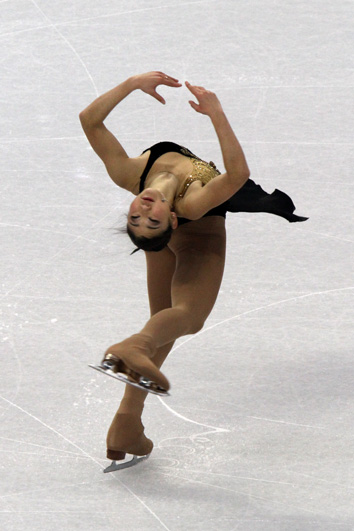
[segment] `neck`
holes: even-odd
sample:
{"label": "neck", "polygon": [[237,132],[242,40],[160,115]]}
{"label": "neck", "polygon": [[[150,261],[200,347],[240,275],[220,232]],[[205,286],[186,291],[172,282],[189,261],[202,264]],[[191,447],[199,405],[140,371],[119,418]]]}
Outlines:
{"label": "neck", "polygon": [[175,175],[171,173],[167,172],[162,172],[152,176],[151,180],[149,180],[148,187],[153,188],[159,191],[169,203],[172,208],[173,206],[178,187],[179,183]]}

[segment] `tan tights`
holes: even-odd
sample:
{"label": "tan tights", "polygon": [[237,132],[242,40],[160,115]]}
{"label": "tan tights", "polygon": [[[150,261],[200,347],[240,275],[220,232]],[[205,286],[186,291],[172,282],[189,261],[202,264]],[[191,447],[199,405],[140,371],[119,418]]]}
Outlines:
{"label": "tan tights", "polygon": [[[151,317],[140,332],[151,338],[158,349],[151,359],[157,367],[161,367],[176,339],[184,335],[196,333],[202,328],[215,303],[221,283],[224,269],[226,240],[224,219],[219,216],[212,216],[185,224],[175,230],[168,247],[157,253],[146,253],[147,271],[147,282]],[[141,418],[145,400],[147,393],[131,386],[127,385],[117,413],[128,413]],[[110,428],[110,437],[114,439],[114,433],[119,431],[119,416],[116,415]]]}

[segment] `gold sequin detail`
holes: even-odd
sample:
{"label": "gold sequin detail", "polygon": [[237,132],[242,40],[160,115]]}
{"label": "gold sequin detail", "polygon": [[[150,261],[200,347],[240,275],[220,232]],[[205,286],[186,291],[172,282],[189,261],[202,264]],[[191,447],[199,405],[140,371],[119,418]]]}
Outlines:
{"label": "gold sequin detail", "polygon": [[202,186],[206,185],[209,182],[216,176],[220,174],[215,165],[211,160],[208,165],[208,163],[200,159],[196,158],[191,158],[191,163],[192,161],[194,167],[192,172],[190,176],[185,181],[181,192],[178,194],[178,198],[182,198],[185,194],[192,183],[198,180],[202,182]]}
{"label": "gold sequin detail", "polygon": [[184,147],[183,146],[180,150],[181,153],[189,157],[195,158],[199,158],[195,156],[197,155],[194,155],[191,151]]}

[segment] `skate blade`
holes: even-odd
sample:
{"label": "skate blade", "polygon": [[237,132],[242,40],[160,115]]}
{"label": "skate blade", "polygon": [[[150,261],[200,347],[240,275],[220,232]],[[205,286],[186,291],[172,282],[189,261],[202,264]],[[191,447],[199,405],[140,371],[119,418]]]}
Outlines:
{"label": "skate blade", "polygon": [[108,473],[120,470],[127,468],[132,467],[147,459],[149,459],[148,458],[150,454],[147,454],[149,455],[139,457],[134,455],[132,459],[130,461],[123,463],[117,463],[117,461],[112,461],[111,465],[110,465],[105,469],[103,471],[104,473]]}
{"label": "skate blade", "polygon": [[148,387],[150,382],[151,382],[148,378],[142,377],[142,383],[139,383],[129,380],[128,376],[123,373],[116,373],[109,369],[100,365],[94,365],[90,364],[89,367],[94,369],[102,373],[112,377],[116,379],[139,389],[162,397],[166,396],[170,396],[169,392],[161,388],[158,390],[151,389]]}

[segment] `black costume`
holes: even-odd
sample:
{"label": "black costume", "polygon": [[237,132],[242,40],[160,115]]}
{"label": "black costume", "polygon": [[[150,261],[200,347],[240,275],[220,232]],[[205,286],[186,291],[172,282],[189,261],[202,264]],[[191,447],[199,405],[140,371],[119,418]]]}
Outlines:
{"label": "black costume", "polygon": [[[290,197],[282,191],[275,189],[273,193],[269,194],[262,189],[260,185],[256,185],[253,180],[249,179],[240,190],[224,203],[206,213],[203,217],[216,215],[226,217],[226,212],[262,212],[274,214],[282,217],[286,219],[290,222],[300,222],[309,219],[294,214],[295,206]],[[140,183],[139,192],[143,191],[147,175],[155,161],[165,153],[174,152],[190,158],[198,163],[202,163],[206,171],[211,172],[216,175],[220,174],[212,162],[208,164],[184,147],[172,142],[160,142],[147,149],[142,152],[151,151],[147,164],[140,178]],[[191,182],[198,179],[204,182],[202,178],[190,176],[187,180],[185,192]],[[179,224],[188,223],[190,220],[178,217]],[[212,178],[211,174],[208,179]]]}

